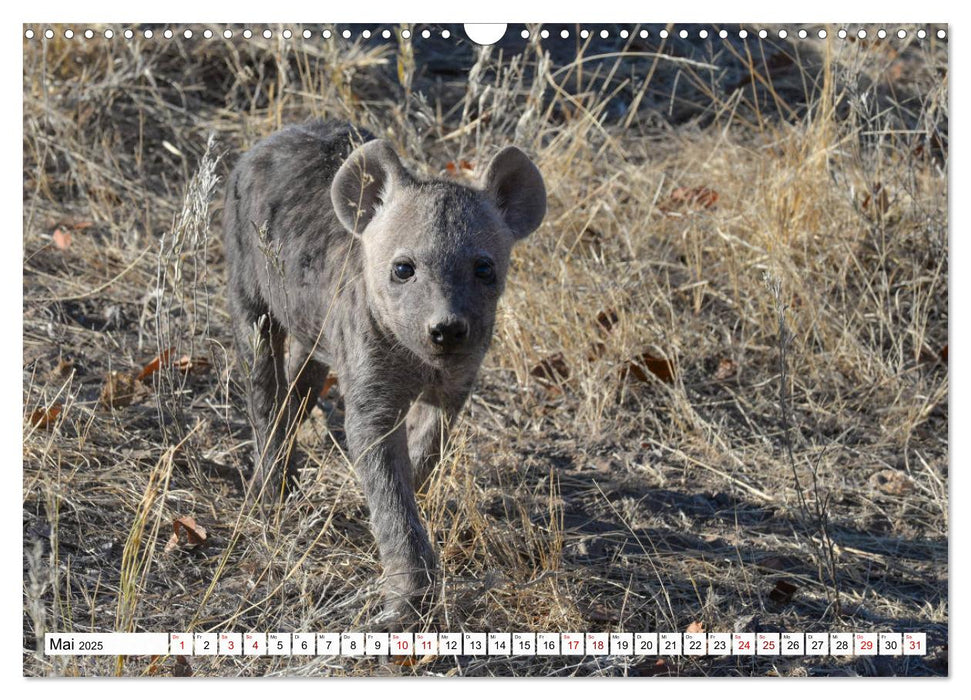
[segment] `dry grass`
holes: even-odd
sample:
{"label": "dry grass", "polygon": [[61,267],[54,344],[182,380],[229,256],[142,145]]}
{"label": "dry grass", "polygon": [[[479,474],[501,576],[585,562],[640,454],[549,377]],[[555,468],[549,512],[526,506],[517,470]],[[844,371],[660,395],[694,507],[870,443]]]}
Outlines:
{"label": "dry grass", "polygon": [[[464,159],[479,164],[508,142],[530,150],[547,179],[550,213],[540,230],[517,250],[492,350],[450,451],[419,499],[443,567],[440,603],[427,624],[448,631],[679,631],[695,620],[711,631],[926,631],[932,652],[928,658],[669,659],[666,667],[644,658],[437,658],[409,668],[341,658],[190,659],[194,675],[824,675],[946,674],[948,621],[947,48],[936,41],[857,41],[831,40],[729,41],[644,40],[519,42],[475,52],[452,41],[251,39],[161,39],[150,39],[38,40],[24,42],[24,674],[30,675],[174,674],[175,660],[46,657],[36,652],[45,631],[341,631],[367,628],[378,609],[377,560],[363,499],[342,449],[339,396],[333,392],[301,434],[304,492],[264,522],[240,510],[251,450],[223,296],[224,265],[220,237],[221,182],[241,152],[280,126],[314,116],[344,117],[391,139],[416,169],[433,175]],[[109,409],[101,397],[108,372],[134,374],[163,353],[168,361]],[[190,515],[209,532],[207,547],[162,552],[175,516]],[[791,601],[772,593],[781,578],[798,587]],[[72,234],[69,247],[56,246],[54,230]],[[169,365],[185,356],[196,371]]]}

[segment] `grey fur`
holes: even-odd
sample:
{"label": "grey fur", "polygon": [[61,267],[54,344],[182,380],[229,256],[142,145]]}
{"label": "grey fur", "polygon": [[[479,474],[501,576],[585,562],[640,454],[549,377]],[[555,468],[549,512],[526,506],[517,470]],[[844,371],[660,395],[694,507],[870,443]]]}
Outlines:
{"label": "grey fur", "polygon": [[[389,144],[347,124],[314,122],[284,129],[251,148],[230,176],[224,216],[225,247],[229,266],[229,303],[241,362],[247,372],[248,406],[258,453],[249,492],[263,506],[280,497],[296,478],[290,455],[295,429],[315,403],[330,367],[336,372],[344,399],[347,445],[367,500],[385,574],[387,611],[395,617],[405,617],[419,605],[433,580],[436,561],[416,505],[414,490],[436,465],[449,430],[469,394],[492,335],[497,302],[503,290],[512,245],[539,226],[547,208],[541,173],[519,149],[507,147],[492,160],[478,186],[416,178],[406,170]],[[290,343],[288,360],[283,356],[286,337]]]}

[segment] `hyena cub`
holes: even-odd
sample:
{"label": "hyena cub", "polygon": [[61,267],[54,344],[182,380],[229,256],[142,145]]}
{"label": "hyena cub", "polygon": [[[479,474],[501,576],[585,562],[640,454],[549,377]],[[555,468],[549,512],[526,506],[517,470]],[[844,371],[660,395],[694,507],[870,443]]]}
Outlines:
{"label": "hyena cub", "polygon": [[263,503],[279,498],[296,477],[290,454],[296,428],[315,403],[330,368],[336,372],[344,400],[347,447],[365,493],[386,579],[386,610],[393,617],[409,617],[434,579],[435,558],[417,509],[414,492],[436,464],[449,429],[468,396],[491,339],[497,303],[504,286],[512,245],[539,227],[547,207],[542,174],[522,151],[508,146],[492,159],[477,186],[415,177],[405,169],[389,143],[343,123],[315,122],[286,128],[259,143],[243,156],[229,179],[224,218],[225,247],[229,266],[229,301],[241,363],[248,374],[249,408],[258,453],[249,492]]}

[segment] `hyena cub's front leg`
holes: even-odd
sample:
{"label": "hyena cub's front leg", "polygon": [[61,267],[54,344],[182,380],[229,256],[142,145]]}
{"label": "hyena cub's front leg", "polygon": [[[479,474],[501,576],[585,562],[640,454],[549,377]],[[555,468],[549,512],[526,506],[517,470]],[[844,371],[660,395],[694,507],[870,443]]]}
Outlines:
{"label": "hyena cub's front leg", "polygon": [[412,473],[402,409],[375,401],[378,392],[363,391],[360,395],[350,386],[345,395],[345,424],[349,453],[355,465],[370,511],[371,528],[377,542],[384,575],[385,611],[390,619],[400,623],[415,621],[427,606],[435,580],[436,560],[415,501]]}
{"label": "hyena cub's front leg", "polygon": [[285,484],[283,474],[285,467],[280,463],[284,448],[284,431],[279,430],[277,418],[286,400],[287,381],[283,361],[286,334],[276,321],[261,306],[251,303],[243,294],[232,294],[229,300],[234,320],[234,331],[241,364],[244,369],[249,419],[252,426],[256,452],[254,467],[250,482],[248,500],[261,503],[272,494],[282,493]]}
{"label": "hyena cub's front leg", "polygon": [[268,314],[239,314],[237,324],[237,346],[248,370],[247,382],[248,408],[256,445],[255,465],[250,484],[249,499],[259,504],[274,502],[295,488],[297,475],[292,453],[296,429],[312,407],[327,375],[327,367],[309,357],[309,353],[296,342],[291,342],[289,361],[285,369],[284,350],[286,334],[280,325]]}

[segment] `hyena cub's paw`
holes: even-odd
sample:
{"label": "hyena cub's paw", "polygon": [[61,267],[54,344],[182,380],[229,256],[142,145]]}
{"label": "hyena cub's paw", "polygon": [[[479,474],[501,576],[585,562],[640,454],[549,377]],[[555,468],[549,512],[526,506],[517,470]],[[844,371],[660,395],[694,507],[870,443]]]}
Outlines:
{"label": "hyena cub's paw", "polygon": [[255,468],[246,488],[247,492],[246,503],[262,512],[269,510],[290,498],[297,496],[300,492],[297,470],[277,464],[273,468],[259,467]]}
{"label": "hyena cub's paw", "polygon": [[387,571],[385,575],[384,589],[384,608],[380,619],[390,630],[407,631],[425,621],[432,609],[435,601],[437,572],[434,558],[430,550],[421,559],[421,563],[410,566]]}

